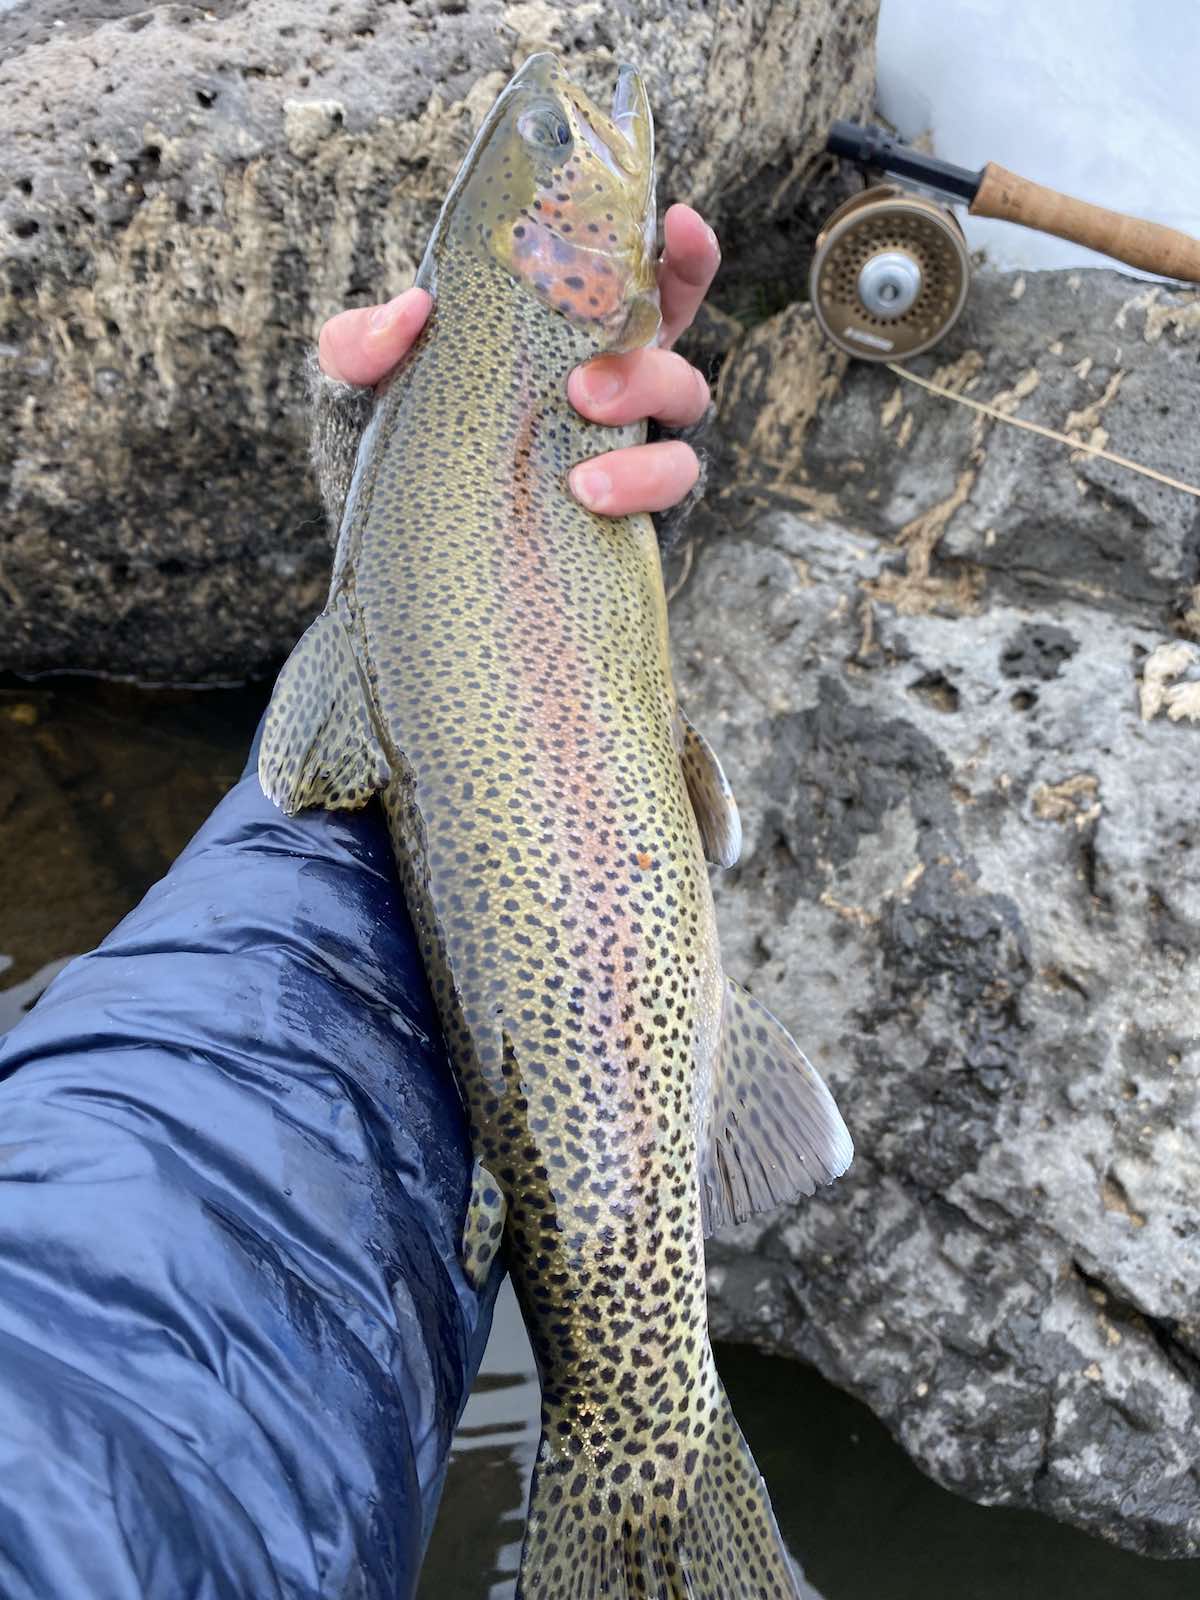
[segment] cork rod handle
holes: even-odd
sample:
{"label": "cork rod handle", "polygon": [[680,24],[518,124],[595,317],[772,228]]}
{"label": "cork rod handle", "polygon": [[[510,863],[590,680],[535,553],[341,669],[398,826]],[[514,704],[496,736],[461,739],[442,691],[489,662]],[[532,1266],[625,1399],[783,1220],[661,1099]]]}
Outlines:
{"label": "cork rod handle", "polygon": [[1057,192],[1015,174],[992,162],[985,167],[979,189],[969,208],[972,214],[1010,221],[1072,241],[1108,255],[1129,265],[1176,279],[1200,283],[1200,241],[1171,228],[1118,213]]}

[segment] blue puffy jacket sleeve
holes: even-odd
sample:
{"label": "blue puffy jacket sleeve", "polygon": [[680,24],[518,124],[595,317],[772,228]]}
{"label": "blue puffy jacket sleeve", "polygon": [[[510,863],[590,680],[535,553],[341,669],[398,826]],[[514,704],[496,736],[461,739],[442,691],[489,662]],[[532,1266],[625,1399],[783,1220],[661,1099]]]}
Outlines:
{"label": "blue puffy jacket sleeve", "polygon": [[472,1164],[462,1115],[378,812],[284,818],[244,776],[166,876],[97,950],[71,963],[0,1049],[0,1593],[8,1600],[279,1600],[318,1596],[386,1600],[410,1596],[440,1490],[449,1440],[483,1350],[495,1284],[477,1299],[456,1261]]}

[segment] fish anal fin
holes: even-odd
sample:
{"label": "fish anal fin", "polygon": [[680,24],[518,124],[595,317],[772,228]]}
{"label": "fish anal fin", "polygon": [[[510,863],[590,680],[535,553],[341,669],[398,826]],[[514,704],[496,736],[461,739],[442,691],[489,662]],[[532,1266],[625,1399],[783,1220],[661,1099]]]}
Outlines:
{"label": "fish anal fin", "polygon": [[707,860],[722,867],[733,867],[739,858],[742,845],[741,821],[732,789],[712,748],[691,722],[681,707],[676,707],[679,726],[680,761]]}
{"label": "fish anal fin", "polygon": [[749,993],[726,977],[719,1037],[713,1071],[710,1114],[700,1160],[701,1211],[705,1234],[814,1192],[844,1174],[854,1154],[851,1139],[829,1089],[777,1019]]}
{"label": "fish anal fin", "polygon": [[507,1212],[505,1197],[499,1183],[487,1167],[476,1160],[473,1171],[471,1195],[468,1204],[461,1249],[461,1258],[467,1278],[477,1291],[482,1291],[501,1245]]}
{"label": "fish anal fin", "polygon": [[259,755],[259,777],[264,793],[289,816],[311,805],[332,809],[359,809],[391,776],[388,760],[374,729],[367,690],[341,611],[336,607],[321,614],[304,633],[279,674],[267,713]]}

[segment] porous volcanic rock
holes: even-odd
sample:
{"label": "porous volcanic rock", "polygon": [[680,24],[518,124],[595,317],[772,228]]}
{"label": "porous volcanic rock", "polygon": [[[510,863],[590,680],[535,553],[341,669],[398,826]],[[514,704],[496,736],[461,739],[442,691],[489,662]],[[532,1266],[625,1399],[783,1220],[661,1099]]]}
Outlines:
{"label": "porous volcanic rock", "polygon": [[[1155,652],[1195,630],[1200,524],[1196,497],[963,409],[882,369],[847,363],[817,336],[807,308],[795,307],[747,336],[722,373],[718,488],[705,518],[708,537],[672,556],[673,628],[681,699],[721,756],[741,803],[747,838],[741,865],[715,879],[725,964],[782,1018],[832,1082],[858,1147],[852,1172],[828,1192],[711,1243],[714,1333],[803,1357],[868,1402],[932,1476],[978,1501],[1030,1505],[1146,1553],[1190,1557],[1200,1552],[1200,1102],[1200,725],[1140,715],[1140,676]],[[915,368],[962,393],[1093,441],[1192,482],[1200,332],[1196,298],[1094,273],[981,279],[967,324]]]}
{"label": "porous volcanic rock", "polygon": [[284,652],[322,598],[329,555],[306,459],[302,357],[324,315],[395,292],[409,282],[441,200],[477,125],[512,69],[531,51],[553,47],[593,92],[609,92],[619,58],[642,66],[656,111],[662,198],[694,201],[733,242],[748,231],[760,236],[819,204],[827,123],[865,110],[873,92],[875,0],[828,0],[800,9],[777,0],[695,7],[681,0],[620,4],[424,0],[401,6],[370,0],[214,0],[210,6],[26,3],[0,17],[0,354],[0,668],[101,670],[153,679],[241,678]]}

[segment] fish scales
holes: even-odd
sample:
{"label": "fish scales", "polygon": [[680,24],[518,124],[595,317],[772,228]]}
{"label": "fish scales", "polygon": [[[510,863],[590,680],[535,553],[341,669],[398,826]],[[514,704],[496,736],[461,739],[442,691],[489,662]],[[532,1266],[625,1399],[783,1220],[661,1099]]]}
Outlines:
{"label": "fish scales", "polygon": [[[557,115],[572,147],[532,188],[516,146],[503,142],[503,95],[448,201],[424,267],[436,305],[416,350],[381,392],[361,446],[341,528],[329,604],[277,686],[264,742],[263,786],[284,804],[357,804],[381,788],[402,882],[469,1116],[478,1174],[463,1246],[467,1269],[481,1281],[501,1238],[542,1379],[542,1430],[519,1591],[522,1596],[789,1597],[797,1592],[761,1480],[725,1400],[707,1339],[703,1226],[775,1200],[767,1107],[784,1089],[743,1092],[724,1121],[716,1083],[726,998],[701,823],[728,792],[705,744],[680,718],[671,677],[660,555],[649,517],[596,517],[570,496],[565,477],[573,464],[644,431],[598,429],[567,403],[565,375],[600,350],[645,337],[653,287],[645,209],[653,201],[647,111],[624,77],[625,118],[644,117],[633,138],[582,98],[551,57],[534,57],[508,87],[508,121]],[[743,1013],[729,1030],[731,1074],[773,1049],[772,1018]],[[620,138],[635,149],[643,138],[639,207],[622,206]],[[752,1162],[722,1129],[755,1116],[763,1132]],[[324,705],[318,685],[334,678],[340,686]],[[705,1140],[718,1146],[702,1184]]]}

